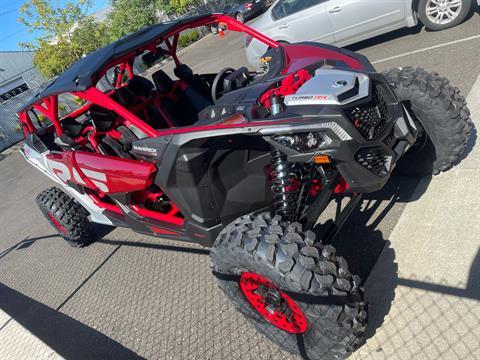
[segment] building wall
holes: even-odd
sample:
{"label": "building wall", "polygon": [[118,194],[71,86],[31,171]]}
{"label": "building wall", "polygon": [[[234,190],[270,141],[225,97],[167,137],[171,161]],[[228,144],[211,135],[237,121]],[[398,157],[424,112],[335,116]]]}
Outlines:
{"label": "building wall", "polygon": [[[23,139],[23,133],[22,133],[17,120],[16,111],[32,96],[37,92],[39,87],[47,81],[42,77],[33,65],[33,52],[27,52],[15,51],[13,52],[0,52],[0,97],[4,95],[0,101],[0,152]],[[15,95],[19,91],[11,91],[15,88],[22,84],[27,84],[21,89],[26,91]]]}

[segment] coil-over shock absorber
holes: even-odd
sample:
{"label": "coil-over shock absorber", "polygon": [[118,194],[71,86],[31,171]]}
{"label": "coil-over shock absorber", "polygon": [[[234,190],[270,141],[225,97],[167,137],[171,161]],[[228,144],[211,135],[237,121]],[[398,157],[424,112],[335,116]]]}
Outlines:
{"label": "coil-over shock absorber", "polygon": [[271,152],[272,162],[272,168],[271,172],[272,180],[272,184],[271,188],[273,193],[275,212],[287,221],[295,221],[297,216],[297,204],[299,188],[298,175],[294,164],[288,162],[287,157],[284,153],[277,149],[276,149]]}

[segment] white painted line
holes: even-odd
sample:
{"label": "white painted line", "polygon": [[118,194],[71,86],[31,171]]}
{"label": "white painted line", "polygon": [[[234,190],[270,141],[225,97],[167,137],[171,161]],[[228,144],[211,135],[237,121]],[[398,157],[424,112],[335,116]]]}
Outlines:
{"label": "white painted line", "polygon": [[467,104],[471,112],[471,116],[472,120],[476,126],[480,126],[480,75],[479,75],[468,96],[467,97]]}
{"label": "white painted line", "polygon": [[372,62],[372,64],[376,64],[384,62],[403,57],[411,55],[428,51],[444,47],[453,45],[464,42],[473,40],[480,39],[480,35],[476,35],[470,37],[449,42],[417,50],[393,56]]}

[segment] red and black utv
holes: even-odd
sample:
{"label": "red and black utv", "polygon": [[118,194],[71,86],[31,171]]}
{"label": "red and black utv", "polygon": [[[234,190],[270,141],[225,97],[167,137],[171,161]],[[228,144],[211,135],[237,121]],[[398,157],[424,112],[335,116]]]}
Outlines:
{"label": "red and black utv", "polygon": [[[80,60],[35,96],[18,114],[26,137],[22,151],[26,160],[60,185],[46,190],[37,196],[38,205],[47,218],[70,244],[81,247],[94,241],[99,229],[104,233],[117,226],[158,237],[195,242],[211,247],[212,270],[220,286],[236,308],[268,338],[286,350],[310,359],[344,358],[362,344],[367,320],[367,310],[360,278],[350,273],[345,259],[336,255],[330,240],[361,198],[362,193],[376,191],[384,186],[396,166],[407,172],[436,174],[449,168],[459,160],[472,126],[465,100],[449,82],[437,74],[407,67],[379,74],[365,57],[346,50],[316,43],[280,44],[227,16],[212,14],[150,26],[96,51]],[[260,61],[261,68],[253,73],[246,68],[226,68],[214,74],[196,74],[176,56],[179,32],[204,26],[241,32],[267,44],[269,49]],[[318,239],[312,229],[332,197],[346,196],[351,200],[323,239]],[[154,62],[170,56],[175,64],[175,77],[171,77],[159,67],[148,80],[135,71],[134,61]],[[71,94],[83,104],[69,114],[62,114],[59,97]],[[108,91],[101,91],[98,84],[106,79],[110,86]]]}

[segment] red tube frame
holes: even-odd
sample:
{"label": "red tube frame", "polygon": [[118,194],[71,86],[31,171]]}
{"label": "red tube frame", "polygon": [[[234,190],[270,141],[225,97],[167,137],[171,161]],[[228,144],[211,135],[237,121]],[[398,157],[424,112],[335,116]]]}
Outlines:
{"label": "red tube frame", "polygon": [[[133,61],[139,51],[154,50],[163,40],[169,49],[169,54],[178,66],[181,63],[176,54],[178,43],[179,33],[184,30],[211,24],[220,24],[226,27],[227,30],[243,32],[273,48],[280,46],[280,44],[264,35],[249,27],[226,15],[220,14],[211,14],[200,19],[189,22],[176,27],[166,34],[161,37],[142,47],[134,50],[105,65],[103,70],[97,74],[96,79],[93,79],[95,84],[105,74],[107,70],[114,66],[119,66],[122,73],[126,70],[129,77],[133,77]],[[72,94],[92,103],[113,111],[138,128],[148,136],[153,137],[157,136],[161,133],[154,129],[141,119],[136,116],[94,86],[84,91],[72,92]],[[27,135],[35,132],[36,130],[28,114],[29,110],[34,109],[40,112],[51,120],[57,134],[62,136],[63,132],[58,113],[58,94],[47,97],[41,100],[30,108],[23,111],[18,114],[23,128],[24,134]],[[86,111],[90,106],[90,104],[86,104],[69,115],[77,115]],[[121,82],[122,76],[120,76],[115,85],[117,87],[121,86]],[[169,40],[173,37],[172,41]]]}

